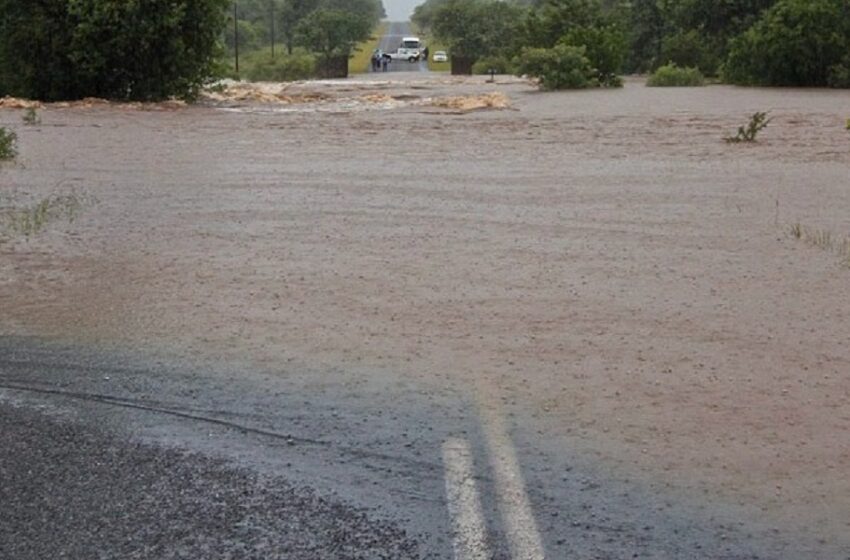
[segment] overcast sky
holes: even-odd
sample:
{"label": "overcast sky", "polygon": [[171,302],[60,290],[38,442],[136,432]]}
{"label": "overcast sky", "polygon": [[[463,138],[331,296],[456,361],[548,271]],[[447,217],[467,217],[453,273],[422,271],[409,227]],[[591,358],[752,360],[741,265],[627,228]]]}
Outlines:
{"label": "overcast sky", "polygon": [[418,5],[424,2],[424,0],[383,0],[384,5],[387,13],[388,20],[393,21],[407,21],[412,13],[414,8]]}

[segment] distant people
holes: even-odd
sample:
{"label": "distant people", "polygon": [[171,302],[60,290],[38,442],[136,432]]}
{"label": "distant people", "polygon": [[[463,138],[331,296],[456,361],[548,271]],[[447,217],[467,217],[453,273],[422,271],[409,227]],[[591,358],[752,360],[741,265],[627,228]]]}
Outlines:
{"label": "distant people", "polygon": [[388,66],[390,61],[390,57],[386,54],[382,56],[382,61],[381,59],[382,64],[382,68],[383,72],[387,72],[388,70]]}
{"label": "distant people", "polygon": [[382,53],[380,49],[375,49],[372,54],[371,61],[372,71],[375,72],[379,71],[381,65],[381,61],[383,57]]}
{"label": "distant people", "polygon": [[422,50],[423,59],[422,57],[422,59],[427,62],[429,59],[429,50],[427,46]]}

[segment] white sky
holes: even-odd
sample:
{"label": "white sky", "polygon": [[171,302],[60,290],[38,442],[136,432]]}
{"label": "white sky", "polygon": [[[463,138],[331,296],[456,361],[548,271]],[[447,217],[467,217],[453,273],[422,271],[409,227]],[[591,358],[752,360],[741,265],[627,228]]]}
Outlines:
{"label": "white sky", "polygon": [[424,0],[383,0],[384,5],[387,13],[387,19],[390,21],[407,21],[412,13],[414,8],[418,5],[424,2]]}

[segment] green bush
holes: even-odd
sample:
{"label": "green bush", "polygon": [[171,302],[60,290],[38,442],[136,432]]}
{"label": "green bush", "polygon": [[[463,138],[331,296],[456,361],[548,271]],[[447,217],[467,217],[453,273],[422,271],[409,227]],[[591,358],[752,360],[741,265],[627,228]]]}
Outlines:
{"label": "green bush", "polygon": [[842,63],[835,65],[829,68],[828,85],[834,88],[850,89],[850,55],[844,58]]}
{"label": "green bush", "polygon": [[842,79],[840,66],[850,47],[850,14],[846,0],[781,0],[765,12],[759,21],[748,30],[733,40],[723,73],[725,80],[740,85],[791,86],[824,86]]}
{"label": "green bush", "polygon": [[90,96],[118,99],[157,100],[172,97],[193,97],[210,74],[225,21],[225,10],[230,0],[147,0],[143,2],[120,0],[44,0],[38,1],[0,0],[0,96],[10,95],[50,101],[74,99]]}
{"label": "green bush", "polygon": [[246,74],[249,81],[266,81],[277,82],[302,80],[314,77],[316,72],[316,61],[314,56],[309,54],[296,52],[291,55],[278,55],[275,59],[265,58],[255,63]]}
{"label": "green bush", "polygon": [[597,79],[602,86],[611,87],[622,87],[622,82],[618,74],[622,71],[624,64],[628,47],[626,35],[614,25],[604,26],[577,27],[568,32],[559,42],[566,45],[585,48],[585,55],[597,72]]}
{"label": "green bush", "polygon": [[559,44],[550,49],[538,48],[524,48],[520,54],[518,72],[539,79],[541,89],[549,90],[568,89],[579,89],[598,86],[597,72],[586,56],[584,47],[579,47]]}
{"label": "green bush", "polygon": [[647,86],[654,87],[694,87],[703,86],[705,82],[704,77],[698,68],[685,68],[679,67],[674,63],[670,63],[657,69],[650,77],[647,82]]}
{"label": "green bush", "polygon": [[681,31],[663,38],[661,44],[661,60],[671,62],[680,67],[698,68],[704,74],[716,76],[722,61],[723,46],[697,30]]}
{"label": "green bush", "polygon": [[506,57],[494,56],[479,59],[472,67],[473,74],[485,75],[489,74],[491,69],[495,70],[496,74],[514,74],[516,70],[516,66],[511,60]]}
{"label": "green bush", "polygon": [[17,154],[17,135],[12,131],[8,130],[4,127],[0,127],[0,160],[7,160],[14,159]]}

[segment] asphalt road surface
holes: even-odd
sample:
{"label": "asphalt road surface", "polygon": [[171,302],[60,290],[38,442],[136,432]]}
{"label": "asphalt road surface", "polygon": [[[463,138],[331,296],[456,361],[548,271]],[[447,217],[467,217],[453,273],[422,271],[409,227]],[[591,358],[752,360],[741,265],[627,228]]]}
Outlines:
{"label": "asphalt road surface", "polygon": [[[785,558],[785,544],[766,528],[742,524],[731,512],[727,518],[675,505],[638,485],[622,485],[578,457],[553,465],[542,455],[516,450],[498,406],[482,414],[480,422],[471,420],[475,403],[452,393],[400,396],[389,381],[364,387],[346,384],[347,372],[292,370],[283,377],[256,377],[217,365],[170,365],[138,356],[97,353],[30,338],[0,338],[0,508],[0,558],[27,560],[54,557],[334,559],[373,558],[541,559],[546,558],[719,558],[730,559]],[[342,385],[303,387],[296,378],[343,379]]]}
{"label": "asphalt road surface", "polygon": [[[400,45],[403,37],[412,36],[413,32],[409,22],[390,22],[386,34],[382,36],[378,47],[384,52],[395,52]],[[422,60],[412,63],[401,60],[392,60],[387,68],[387,72],[429,72],[427,62],[428,61]]]}

